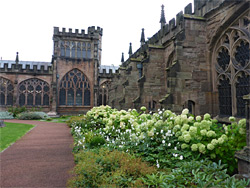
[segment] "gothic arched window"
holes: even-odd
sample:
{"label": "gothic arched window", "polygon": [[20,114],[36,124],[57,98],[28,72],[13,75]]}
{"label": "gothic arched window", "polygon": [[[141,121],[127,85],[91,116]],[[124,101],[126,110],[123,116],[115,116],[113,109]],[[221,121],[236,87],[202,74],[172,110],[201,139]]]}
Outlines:
{"label": "gothic arched window", "polygon": [[149,100],[148,106],[148,110],[151,111],[155,111],[156,109],[156,101],[152,100],[150,102]]}
{"label": "gothic arched window", "polygon": [[242,97],[250,93],[250,72],[249,74],[250,66],[250,50],[249,45],[250,41],[248,29],[243,27],[247,27],[241,19],[240,19],[231,25],[234,26],[228,28],[217,42],[214,53],[215,79],[214,85],[218,90],[219,105],[220,115],[225,116],[230,116],[245,117],[245,103]]}
{"label": "gothic arched window", "polygon": [[90,106],[91,97],[90,86],[89,82],[87,78],[81,71],[77,69],[74,69],[69,72],[65,74],[65,75],[62,79],[60,84],[59,95],[59,105],[74,106]]}
{"label": "gothic arched window", "polygon": [[18,95],[19,105],[21,106],[25,105],[30,106],[48,106],[49,104],[49,99],[50,91],[49,84],[46,82],[42,80],[34,78],[26,80],[25,80],[20,83],[18,87]]}
{"label": "gothic arched window", "polygon": [[106,81],[100,85],[99,94],[99,102],[98,100],[99,105],[107,105],[108,101],[108,91],[110,87],[110,83],[111,85],[110,81]]}
{"label": "gothic arched window", "polygon": [[4,105],[2,106],[9,105],[13,105],[13,101],[14,89],[13,85],[11,81],[5,78],[1,77],[0,78],[0,105]]}

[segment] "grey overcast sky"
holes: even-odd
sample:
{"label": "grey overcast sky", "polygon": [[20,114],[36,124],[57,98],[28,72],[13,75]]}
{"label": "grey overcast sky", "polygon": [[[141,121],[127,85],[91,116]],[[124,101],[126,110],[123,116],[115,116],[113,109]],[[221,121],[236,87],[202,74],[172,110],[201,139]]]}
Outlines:
{"label": "grey overcast sky", "polygon": [[141,29],[145,28],[145,39],[152,37],[160,28],[160,23],[161,5],[165,5],[165,17],[167,22],[175,16],[178,12],[183,11],[186,5],[193,2],[193,0],[0,0],[0,55],[3,60],[15,60],[15,55],[18,50],[20,61],[46,61],[50,63],[53,51],[53,43],[52,39],[54,26],[59,27],[61,31],[64,26],[68,32],[68,28],[77,29],[86,29],[90,26],[99,26],[103,28],[102,47],[102,65],[120,65],[122,51],[124,52],[125,60],[128,58],[129,43],[131,42],[134,53],[140,46]]}

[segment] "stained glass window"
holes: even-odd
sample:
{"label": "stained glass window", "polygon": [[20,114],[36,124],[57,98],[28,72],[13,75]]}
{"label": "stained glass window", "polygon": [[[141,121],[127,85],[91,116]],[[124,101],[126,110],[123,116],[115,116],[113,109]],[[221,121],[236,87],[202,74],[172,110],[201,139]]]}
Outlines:
{"label": "stained glass window", "polygon": [[237,106],[237,116],[240,117],[244,117],[245,115],[245,102],[243,98],[243,96],[249,94],[250,92],[250,78],[249,74],[247,77],[243,72],[243,74],[242,76],[238,78],[236,85],[236,90]]}
{"label": "stained glass window", "polygon": [[109,100],[108,96],[108,92],[111,84],[110,81],[106,81],[104,82],[100,85],[99,92],[99,97],[98,104],[101,105],[107,105],[108,103],[108,98]]}
{"label": "stained glass window", "polygon": [[24,106],[25,104],[25,94],[23,93],[22,92],[19,96],[19,104],[20,106]]}
{"label": "stained glass window", "polygon": [[81,89],[78,89],[76,93],[76,105],[78,106],[82,106],[82,93]]}
{"label": "stained glass window", "polygon": [[9,80],[2,77],[0,77],[0,105],[13,105],[13,98],[14,90],[13,83]]}
{"label": "stained glass window", "polygon": [[5,96],[2,92],[0,95],[0,105],[5,105]]}
{"label": "stained glass window", "polygon": [[41,94],[39,92],[37,95],[36,93],[35,101],[35,105],[41,105]]}
{"label": "stained glass window", "polygon": [[223,49],[219,52],[218,56],[217,61],[220,67],[224,70],[228,67],[230,60],[230,58],[228,50],[224,48],[221,48]]}
{"label": "stained glass window", "polygon": [[89,89],[85,89],[84,94],[84,105],[86,106],[90,106],[90,93]]}
{"label": "stained glass window", "polygon": [[214,54],[215,66],[215,70],[216,72],[214,81],[217,85],[218,91],[218,97],[220,116],[228,116],[245,117],[245,102],[243,96],[250,93],[250,82],[249,77],[250,59],[249,38],[244,29],[245,29],[243,24],[246,17],[242,15],[242,17],[235,21],[234,26],[229,28],[222,33],[221,38],[217,41],[217,45],[214,49],[216,50]]}
{"label": "stained glass window", "polygon": [[49,104],[49,95],[50,93],[49,88],[49,84],[46,82],[42,80],[34,78],[31,79],[25,80],[20,83],[18,87],[18,93],[19,105],[21,106],[25,105],[32,106],[48,106]]}
{"label": "stained glass window", "polygon": [[60,83],[59,100],[59,105],[75,106],[90,106],[90,99],[91,101],[90,92],[90,88],[87,77],[78,69],[73,69],[65,75],[62,79]]}
{"label": "stained glass window", "polygon": [[232,114],[232,105],[231,90],[231,86],[229,82],[229,79],[225,79],[225,76],[223,80],[222,78],[218,87],[219,97],[219,105],[220,115],[225,116],[231,116]]}
{"label": "stained glass window", "polygon": [[237,46],[235,56],[236,61],[239,63],[240,63],[240,64],[243,68],[249,60],[250,58],[250,54],[249,43],[244,43],[242,40],[239,46]]}

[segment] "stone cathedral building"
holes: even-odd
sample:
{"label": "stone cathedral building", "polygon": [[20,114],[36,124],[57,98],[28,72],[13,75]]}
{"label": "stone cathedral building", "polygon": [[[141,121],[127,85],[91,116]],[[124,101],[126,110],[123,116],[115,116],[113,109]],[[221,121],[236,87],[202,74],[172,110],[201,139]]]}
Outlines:
{"label": "stone cathedral building", "polygon": [[194,13],[190,4],[185,7],[184,12],[180,12],[166,25],[163,6],[160,21],[161,27],[159,31],[146,42],[145,37],[144,30],[142,30],[141,40],[141,46],[134,54],[130,48],[129,52],[129,57],[125,62],[122,56],[122,64],[117,73],[112,80],[109,95],[109,104],[113,107],[120,109],[138,108],[142,105],[146,106],[149,110],[153,111],[160,108],[170,109],[176,112],[180,112],[185,106],[195,115],[203,114],[208,112],[222,120],[226,116],[245,117],[245,103],[242,97],[250,93],[250,49],[249,45],[250,41],[250,0],[194,0]]}
{"label": "stone cathedral building", "polygon": [[42,107],[44,111],[56,112],[60,114],[84,112],[93,107],[102,104],[106,104],[119,109],[139,108],[144,105],[151,111],[161,108],[169,109],[179,113],[184,107],[188,107],[191,112],[196,115],[203,114],[207,112],[220,118],[233,115],[239,117],[244,117],[245,112],[243,96],[250,93],[250,5],[250,0],[194,0],[194,11],[191,3],[184,8],[184,12],[180,12],[166,25],[163,5],[161,12],[159,31],[146,41],[143,28],[140,41],[142,46],[133,53],[131,43],[129,49],[129,57],[125,62],[122,54],[122,63],[119,68],[114,66],[106,66],[101,64],[102,46],[102,28],[89,27],[87,32],[76,30],[72,33],[72,29],[59,31],[59,28],[55,27],[53,36],[54,54],[51,62],[37,62],[19,61],[18,54],[15,61],[0,60],[0,111],[12,106]]}
{"label": "stone cathedral building", "polygon": [[[52,112],[62,114],[72,114],[85,112],[95,106],[102,104],[106,104],[108,99],[107,87],[113,75],[118,67],[112,66],[101,66],[102,39],[102,34],[103,30],[99,27],[89,27],[87,32],[84,30],[79,31],[77,28],[73,33],[71,28],[66,32],[65,27],[60,32],[58,27],[54,27],[53,42],[54,53],[51,62],[41,62],[19,61],[18,52],[15,61],[0,60],[0,106],[1,110],[5,110],[11,106],[26,106],[27,108],[40,107],[46,112]],[[101,103],[98,100],[100,99]]]}

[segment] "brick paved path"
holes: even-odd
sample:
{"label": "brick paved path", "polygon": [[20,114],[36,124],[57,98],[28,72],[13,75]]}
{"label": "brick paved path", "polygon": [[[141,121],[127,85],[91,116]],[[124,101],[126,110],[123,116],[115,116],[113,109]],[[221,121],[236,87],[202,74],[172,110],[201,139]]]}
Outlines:
{"label": "brick paved path", "polygon": [[34,188],[51,187],[66,187],[67,180],[70,176],[69,172],[74,166],[74,160],[72,152],[73,139],[70,133],[70,127],[69,129],[65,123],[52,123],[35,121],[21,120],[6,120],[6,122],[14,122],[37,125],[37,126],[14,144],[0,154],[0,187],[12,187],[10,188],[19,187],[26,188],[30,187]]}

